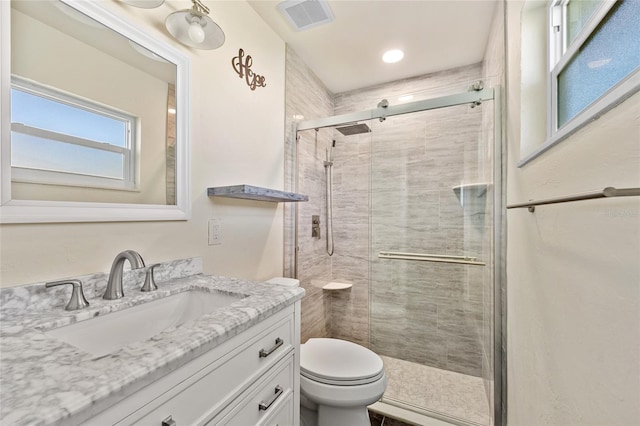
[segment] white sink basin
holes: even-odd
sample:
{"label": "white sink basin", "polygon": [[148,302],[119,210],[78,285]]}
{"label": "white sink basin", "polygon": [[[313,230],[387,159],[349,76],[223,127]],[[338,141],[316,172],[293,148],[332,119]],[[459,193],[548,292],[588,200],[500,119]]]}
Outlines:
{"label": "white sink basin", "polygon": [[245,297],[244,295],[192,290],[187,291],[87,320],[51,330],[44,333],[96,356],[102,356],[113,352],[133,342],[145,340],[156,335],[166,329],[180,325],[238,301]]}

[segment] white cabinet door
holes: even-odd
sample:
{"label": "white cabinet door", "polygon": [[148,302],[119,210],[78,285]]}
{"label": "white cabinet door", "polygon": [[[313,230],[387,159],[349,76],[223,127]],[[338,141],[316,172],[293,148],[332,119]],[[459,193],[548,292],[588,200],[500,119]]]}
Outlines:
{"label": "white cabinet door", "polygon": [[286,321],[280,323],[253,339],[246,345],[226,356],[224,363],[195,382],[178,394],[135,422],[136,425],[143,425],[160,426],[163,419],[171,415],[177,426],[184,425],[203,424],[213,417],[231,398],[235,397],[242,388],[246,388],[286,353],[290,352],[292,348],[293,319],[289,317]]}

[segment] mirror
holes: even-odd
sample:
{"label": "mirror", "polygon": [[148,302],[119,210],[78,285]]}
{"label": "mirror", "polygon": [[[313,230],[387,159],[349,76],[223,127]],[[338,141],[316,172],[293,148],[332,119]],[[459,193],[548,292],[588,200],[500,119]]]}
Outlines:
{"label": "mirror", "polygon": [[2,56],[2,157],[2,199],[0,218],[3,223],[189,219],[190,212],[187,165],[188,81],[188,58],[170,45],[157,40],[93,2],[14,0],[0,4]]}

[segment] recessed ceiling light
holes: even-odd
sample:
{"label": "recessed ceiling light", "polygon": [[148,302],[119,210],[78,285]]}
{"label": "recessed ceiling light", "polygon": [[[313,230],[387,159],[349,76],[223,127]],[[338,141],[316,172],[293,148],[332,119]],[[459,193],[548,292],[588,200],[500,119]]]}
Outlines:
{"label": "recessed ceiling light", "polygon": [[403,59],[405,53],[401,50],[395,49],[394,50],[390,50],[384,53],[382,57],[383,61],[386,63],[394,63],[398,62]]}

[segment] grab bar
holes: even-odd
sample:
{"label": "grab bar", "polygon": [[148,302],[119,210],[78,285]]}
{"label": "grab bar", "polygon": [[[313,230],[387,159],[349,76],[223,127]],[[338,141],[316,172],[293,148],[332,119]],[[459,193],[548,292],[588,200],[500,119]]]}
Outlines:
{"label": "grab bar", "polygon": [[379,258],[408,260],[425,261],[444,263],[466,264],[473,265],[486,266],[484,262],[477,261],[477,257],[465,256],[442,255],[434,254],[412,253],[400,252],[380,251],[378,256]]}
{"label": "grab bar", "polygon": [[606,187],[605,189],[560,197],[551,198],[508,205],[507,209],[527,207],[529,211],[533,213],[535,210],[535,206],[540,205],[561,203],[591,199],[627,196],[640,196],[640,188],[622,188]]}

